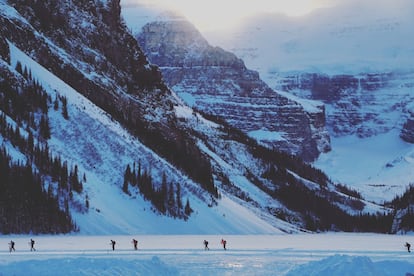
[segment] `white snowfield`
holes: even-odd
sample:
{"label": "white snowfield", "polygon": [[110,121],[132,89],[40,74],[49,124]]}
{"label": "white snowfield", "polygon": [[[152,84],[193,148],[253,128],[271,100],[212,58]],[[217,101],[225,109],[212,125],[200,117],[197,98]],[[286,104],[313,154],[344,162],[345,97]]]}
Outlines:
{"label": "white snowfield", "polygon": [[[44,236],[0,236],[0,275],[366,275],[411,275],[414,271],[414,253],[408,253],[404,246],[406,242],[412,242],[413,236],[394,235],[330,233],[325,234],[231,235],[227,236],[209,235],[147,235],[125,236],[80,236],[76,235]],[[34,238],[36,251],[30,252],[29,238]],[[11,240],[15,241],[15,252],[9,252],[8,244]],[[133,250],[132,238],[138,239],[138,251]],[[223,237],[227,242],[227,250],[224,250],[220,242]],[[209,250],[204,249],[203,239],[209,240]],[[113,252],[110,243],[111,239],[117,241]]]}

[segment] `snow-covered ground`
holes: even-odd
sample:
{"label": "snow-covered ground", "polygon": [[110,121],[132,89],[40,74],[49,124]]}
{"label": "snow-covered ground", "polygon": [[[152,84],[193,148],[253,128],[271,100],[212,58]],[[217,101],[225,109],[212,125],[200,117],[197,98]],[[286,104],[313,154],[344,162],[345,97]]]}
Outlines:
{"label": "snow-covered ground", "polygon": [[[331,234],[271,235],[238,235],[234,236],[168,235],[123,236],[35,236],[35,252],[31,252],[28,243],[31,236],[0,236],[0,275],[174,275],[377,275],[406,275],[414,272],[414,257],[404,247],[405,242],[411,242],[412,236],[365,234]],[[12,238],[16,243],[16,252],[8,252],[8,244]],[[138,251],[134,250],[131,242],[134,237],[138,240]],[[227,240],[227,251],[223,250],[220,242],[222,238]],[[115,252],[111,250],[110,239],[116,240]],[[208,240],[210,250],[206,251],[203,244],[204,239]]]}
{"label": "snow-covered ground", "polygon": [[414,150],[413,145],[395,138],[398,137],[398,130],[395,129],[389,132],[368,138],[359,138],[355,136],[331,137],[332,151],[321,155],[314,165],[321,169],[331,177],[333,181],[347,185],[357,190],[368,200],[380,203],[384,201],[392,200],[396,195],[401,195],[406,189],[408,183],[413,183],[414,177],[414,172],[412,169],[414,165]]}

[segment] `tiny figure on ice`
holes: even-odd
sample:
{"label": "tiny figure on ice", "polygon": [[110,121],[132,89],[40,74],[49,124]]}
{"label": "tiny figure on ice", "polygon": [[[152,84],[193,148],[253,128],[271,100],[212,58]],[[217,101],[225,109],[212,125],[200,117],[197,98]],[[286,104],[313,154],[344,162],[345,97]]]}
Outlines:
{"label": "tiny figure on ice", "polygon": [[205,248],[204,247],[205,250],[209,250],[208,243],[208,241],[206,240],[204,240],[204,244]]}
{"label": "tiny figure on ice", "polygon": [[10,252],[15,251],[15,243],[12,239],[9,244],[9,250]]}
{"label": "tiny figure on ice", "polygon": [[410,243],[406,242],[405,244],[405,248],[406,247],[408,252],[410,253],[411,252],[410,249],[411,246]]}
{"label": "tiny figure on ice", "polygon": [[138,241],[135,239],[132,240],[132,241],[134,248],[134,250],[137,250],[138,248]]}
{"label": "tiny figure on ice", "polygon": [[113,240],[112,239],[110,244],[112,245],[112,249],[114,252],[115,248],[116,241]]}
{"label": "tiny figure on ice", "polygon": [[223,239],[222,238],[221,243],[222,245],[224,250],[226,250],[226,245],[227,241]]}
{"label": "tiny figure on ice", "polygon": [[35,242],[32,238],[29,243],[30,247],[30,251],[36,251],[36,249],[34,247]]}

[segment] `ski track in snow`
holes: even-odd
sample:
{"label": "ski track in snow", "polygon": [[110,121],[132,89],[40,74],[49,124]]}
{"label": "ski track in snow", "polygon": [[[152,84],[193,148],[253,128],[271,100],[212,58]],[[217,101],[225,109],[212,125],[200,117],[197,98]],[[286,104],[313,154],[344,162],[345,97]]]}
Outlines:
{"label": "ski track in snow", "polygon": [[[411,242],[412,236],[368,234],[327,233],[329,234],[271,235],[231,235],[227,236],[209,235],[148,235],[126,236],[80,236],[76,235],[38,236],[33,237],[36,241],[36,252],[30,251],[28,242],[32,236],[0,236],[0,275],[174,275],[404,275],[414,272],[414,258],[403,246],[406,241]],[[7,245],[13,239],[16,243],[16,252],[9,253]],[[228,241],[228,250],[223,250],[220,244],[222,237]],[[133,250],[132,238],[139,240],[138,251]],[[117,240],[115,251],[111,250],[110,239]],[[203,240],[208,239],[210,251],[204,250]]]}

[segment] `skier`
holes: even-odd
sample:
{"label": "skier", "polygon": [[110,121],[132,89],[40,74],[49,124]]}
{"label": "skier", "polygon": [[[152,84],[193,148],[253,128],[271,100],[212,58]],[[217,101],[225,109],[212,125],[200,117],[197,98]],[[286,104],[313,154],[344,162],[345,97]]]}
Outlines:
{"label": "skier", "polygon": [[208,241],[206,240],[204,240],[205,250],[209,250],[208,245]]}
{"label": "skier", "polygon": [[112,250],[114,251],[115,250],[115,246],[116,242],[113,240],[111,240]]}
{"label": "skier", "polygon": [[408,252],[410,253],[411,252],[410,249],[411,246],[410,243],[406,242],[405,247],[406,247]]}
{"label": "skier", "polygon": [[227,241],[223,239],[221,241],[222,246],[223,244],[223,249],[226,250],[226,245]]}
{"label": "skier", "polygon": [[134,249],[137,250],[138,249],[137,245],[138,247],[138,241],[135,239],[133,239],[132,242],[134,246]]}
{"label": "skier", "polygon": [[36,251],[36,249],[34,247],[35,242],[32,238],[29,243],[31,248],[30,247],[30,251]]}
{"label": "skier", "polygon": [[9,248],[10,252],[15,251],[15,246],[14,248],[15,244],[15,243],[12,239],[9,244]]}

